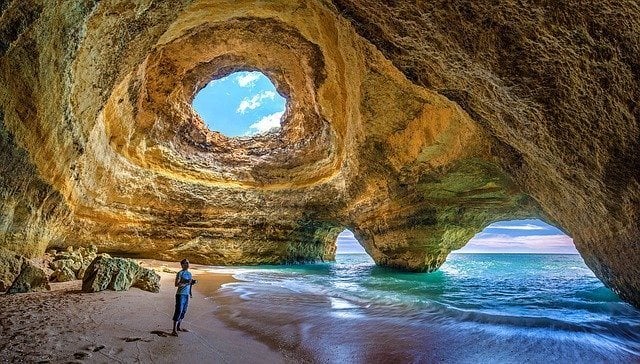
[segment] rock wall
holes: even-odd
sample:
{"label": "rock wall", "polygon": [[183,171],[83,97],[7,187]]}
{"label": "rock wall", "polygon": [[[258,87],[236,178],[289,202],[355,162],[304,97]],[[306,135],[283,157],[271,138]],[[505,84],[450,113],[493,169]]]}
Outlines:
{"label": "rock wall", "polygon": [[[639,202],[638,60],[640,11],[636,4],[599,1],[579,5],[541,2],[524,7],[507,0],[481,5],[468,1],[422,3],[327,1],[88,1],[60,4],[17,0],[2,3],[0,23],[0,108],[3,112],[1,157],[7,164],[25,166],[24,173],[10,168],[0,177],[1,187],[24,179],[35,182],[6,190],[0,198],[0,221],[11,221],[12,230],[0,230],[1,247],[40,254],[47,245],[97,245],[100,250],[133,256],[167,259],[186,257],[197,263],[226,264],[284,263],[334,258],[336,233],[349,227],[378,264],[419,271],[437,270],[451,250],[459,248],[491,221],[538,216],[566,230],[595,274],[629,301],[640,305]],[[196,92],[208,82],[239,70],[261,70],[288,101],[280,132],[249,138],[229,138],[207,129],[190,104]],[[11,219],[11,200],[32,208]],[[34,231],[30,239],[10,231]]]}
{"label": "rock wall", "polygon": [[30,258],[42,255],[48,245],[62,243],[62,235],[68,228],[68,224],[70,220],[68,208],[60,193],[39,177],[36,166],[30,161],[27,151],[17,145],[13,134],[5,128],[1,111],[0,113],[0,246]]}

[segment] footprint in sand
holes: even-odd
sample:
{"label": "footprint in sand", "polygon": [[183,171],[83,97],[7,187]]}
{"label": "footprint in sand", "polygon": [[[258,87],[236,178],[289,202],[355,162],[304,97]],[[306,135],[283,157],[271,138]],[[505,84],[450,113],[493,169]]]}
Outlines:
{"label": "footprint in sand", "polygon": [[82,351],[81,352],[77,352],[73,354],[75,359],[81,360],[84,359],[91,357],[91,353],[90,352]]}
{"label": "footprint in sand", "polygon": [[86,347],[86,350],[94,352],[97,352],[105,348],[105,345],[90,345]]}

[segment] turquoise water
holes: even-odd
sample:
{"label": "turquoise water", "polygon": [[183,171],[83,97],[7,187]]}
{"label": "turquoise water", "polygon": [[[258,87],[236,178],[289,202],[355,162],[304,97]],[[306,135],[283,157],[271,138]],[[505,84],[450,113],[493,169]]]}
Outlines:
{"label": "turquoise water", "polygon": [[640,311],[623,302],[600,282],[577,255],[507,254],[452,254],[438,272],[422,274],[405,273],[376,266],[366,254],[338,255],[335,263],[230,269],[241,282],[225,285],[220,292],[223,296],[237,301],[222,312],[232,324],[259,335],[267,334],[286,349],[294,351],[314,362],[458,362],[640,362]]}

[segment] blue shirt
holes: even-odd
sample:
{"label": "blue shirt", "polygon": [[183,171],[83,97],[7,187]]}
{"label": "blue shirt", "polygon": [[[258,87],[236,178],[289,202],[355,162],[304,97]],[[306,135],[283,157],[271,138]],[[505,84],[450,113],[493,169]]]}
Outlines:
{"label": "blue shirt", "polygon": [[[180,284],[181,283],[190,283],[192,278],[192,276],[191,272],[184,270],[182,270],[177,273],[177,278]],[[177,295],[188,295],[190,294],[191,284],[188,284],[182,287],[178,287],[176,294]]]}

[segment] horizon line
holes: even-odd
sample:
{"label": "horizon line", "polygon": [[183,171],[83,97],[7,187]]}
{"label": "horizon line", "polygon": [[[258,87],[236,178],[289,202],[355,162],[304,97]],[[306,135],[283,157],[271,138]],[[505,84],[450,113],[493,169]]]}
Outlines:
{"label": "horizon line", "polygon": [[[534,254],[557,255],[580,255],[580,253],[560,252],[461,252],[453,251],[448,254]],[[336,255],[345,255],[352,254],[369,255],[365,252],[342,252],[340,253],[336,253]]]}

